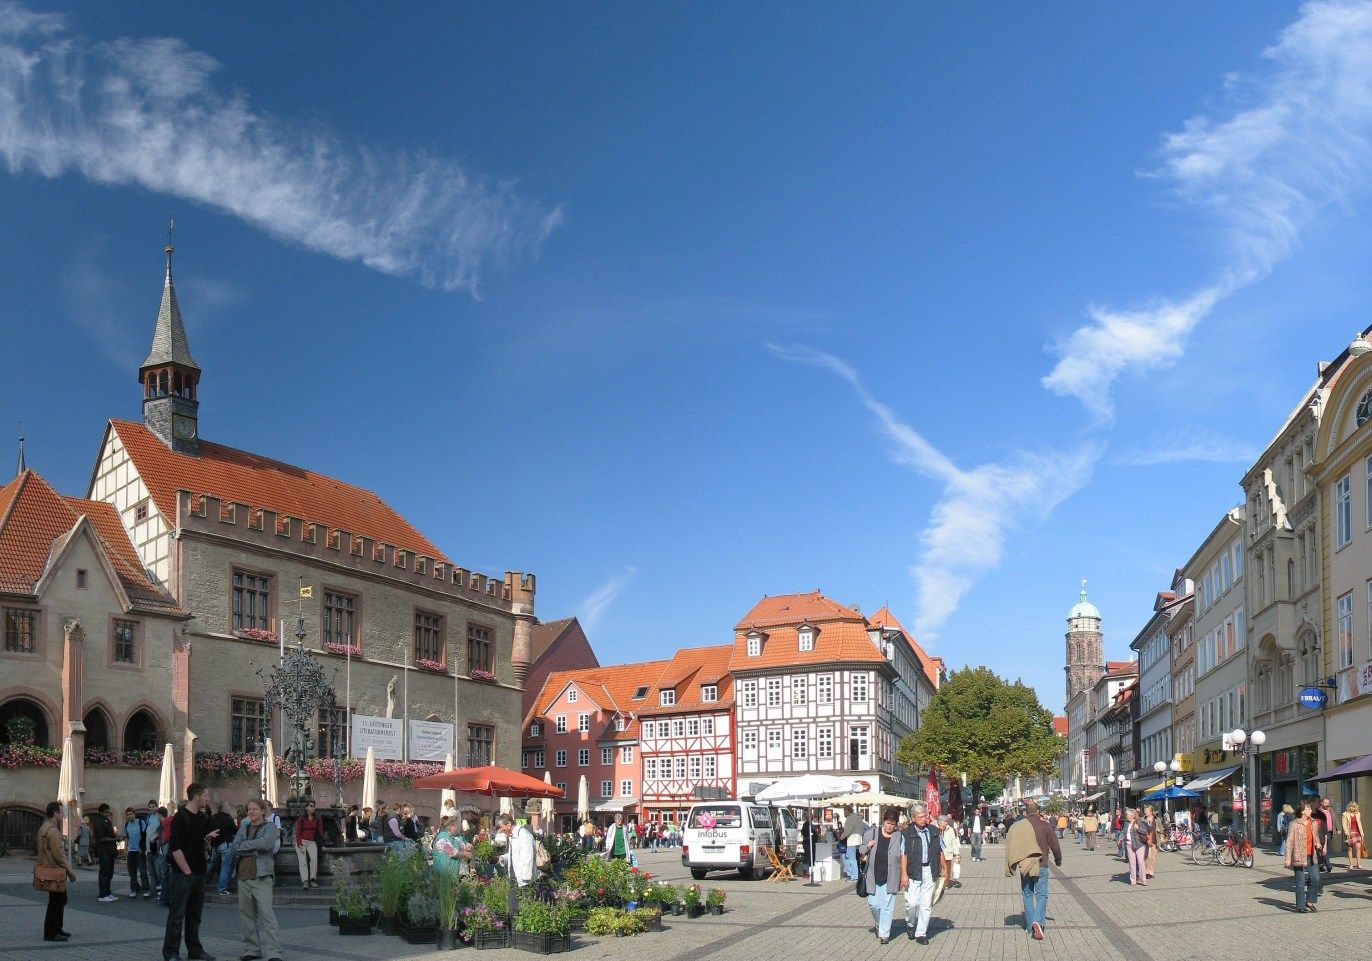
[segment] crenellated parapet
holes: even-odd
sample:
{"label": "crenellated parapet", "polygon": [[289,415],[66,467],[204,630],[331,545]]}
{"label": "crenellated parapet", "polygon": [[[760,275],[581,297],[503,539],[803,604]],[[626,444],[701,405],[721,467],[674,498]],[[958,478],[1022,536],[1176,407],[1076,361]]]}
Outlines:
{"label": "crenellated parapet", "polygon": [[246,545],[285,551],[368,574],[379,575],[496,607],[515,613],[532,613],[536,586],[534,573],[507,571],[502,578],[496,578],[363,535],[263,508],[179,489],[177,493],[177,536],[197,532],[238,541]]}

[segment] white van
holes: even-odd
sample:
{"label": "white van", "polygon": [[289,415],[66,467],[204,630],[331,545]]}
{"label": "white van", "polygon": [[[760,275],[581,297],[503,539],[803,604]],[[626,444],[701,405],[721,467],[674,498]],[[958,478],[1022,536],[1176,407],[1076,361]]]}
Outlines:
{"label": "white van", "polygon": [[725,800],[698,803],[692,806],[682,827],[682,865],[689,868],[694,879],[703,880],[708,871],[736,870],[747,881],[770,869],[770,862],[763,848],[775,844],[778,828],[784,832],[783,844],[793,849],[799,838],[799,826],[789,811],[745,801]]}

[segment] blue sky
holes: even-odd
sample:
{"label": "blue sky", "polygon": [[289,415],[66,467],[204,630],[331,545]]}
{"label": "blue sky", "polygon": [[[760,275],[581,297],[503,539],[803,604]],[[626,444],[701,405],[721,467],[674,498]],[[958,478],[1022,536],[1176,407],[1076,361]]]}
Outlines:
{"label": "blue sky", "polygon": [[1,425],[25,424],[30,463],[65,490],[83,492],[105,418],[138,416],[136,375],[157,311],[165,218],[175,212],[178,289],[202,377],[202,435],[314,468],[376,490],[467,567],[536,571],[542,617],[579,613],[607,663],[730,639],[732,626],[760,595],[816,589],[870,612],[884,602],[949,664],[985,663],[1035,684],[1049,707],[1061,708],[1064,616],[1086,576],[1116,658],[1150,614],[1152,598],[1241,494],[1237,481],[1314,375],[1369,319],[1367,144],[1372,128],[1372,10],[1364,3],[1227,5],[801,5],[746,11],[734,4],[525,6],[0,5],[0,233]]}

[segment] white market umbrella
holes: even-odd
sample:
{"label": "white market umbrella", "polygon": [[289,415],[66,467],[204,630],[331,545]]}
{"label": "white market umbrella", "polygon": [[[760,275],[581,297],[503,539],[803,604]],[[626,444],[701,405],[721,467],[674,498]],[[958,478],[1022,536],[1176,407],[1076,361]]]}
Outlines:
{"label": "white market umbrella", "polygon": [[265,742],[261,779],[261,787],[263,799],[274,809],[280,806],[276,761],[272,739],[268,737]]}
{"label": "white market umbrella", "polygon": [[589,793],[587,777],[584,774],[580,777],[578,789],[577,806],[576,810],[578,821],[583,823],[589,819],[590,810],[589,807]]}
{"label": "white market umbrella", "polygon": [[[449,789],[445,789],[441,791],[440,811],[446,810],[447,802],[452,801],[456,806],[456,791]],[[371,766],[372,800],[374,807],[375,793],[375,769],[373,748],[368,748],[368,755]],[[454,763],[454,757],[453,753],[447,753],[443,771],[448,772],[455,770]],[[368,806],[366,801],[364,799],[364,806]]]}
{"label": "white market umbrella", "polygon": [[867,791],[840,795],[823,799],[823,805],[828,806],[869,806],[896,807],[907,808],[914,804],[914,799],[889,794],[879,791]]}
{"label": "white market umbrella", "polygon": [[[544,821],[544,828],[545,832],[549,830],[554,812],[554,800],[550,797],[544,797],[541,802],[541,810]],[[545,771],[545,782],[551,785],[552,783],[550,771]]]}
{"label": "white market umbrella", "polygon": [[170,742],[165,744],[157,797],[161,806],[169,806],[178,799],[173,746]]}
{"label": "white market umbrella", "polygon": [[781,779],[757,794],[755,799],[760,803],[775,804],[790,804],[807,807],[806,822],[800,838],[805,844],[810,869],[810,877],[807,885],[814,885],[814,844],[809,841],[810,825],[809,808],[816,800],[861,790],[862,785],[850,779],[821,774],[807,774]]}
{"label": "white market umbrella", "polygon": [[376,767],[374,747],[369,746],[365,757],[361,804],[365,808],[371,808],[376,812],[376,792],[377,788]]}
{"label": "white market umbrella", "polygon": [[57,800],[66,807],[74,804],[77,800],[77,787],[75,782],[74,759],[74,750],[72,741],[70,737],[65,739],[61,756],[57,794]]}

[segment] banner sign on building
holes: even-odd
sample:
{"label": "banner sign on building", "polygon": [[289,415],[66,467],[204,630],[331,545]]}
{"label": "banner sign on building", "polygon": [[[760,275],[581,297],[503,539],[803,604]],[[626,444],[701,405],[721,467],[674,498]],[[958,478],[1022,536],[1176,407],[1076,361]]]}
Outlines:
{"label": "banner sign on building", "polygon": [[369,747],[373,749],[376,759],[401,760],[403,756],[403,720],[375,716],[353,715],[352,720],[351,752],[353,757],[365,758]]}
{"label": "banner sign on building", "polygon": [[454,753],[454,725],[450,723],[423,721],[410,721],[409,758],[414,761],[445,761],[449,753]]}

